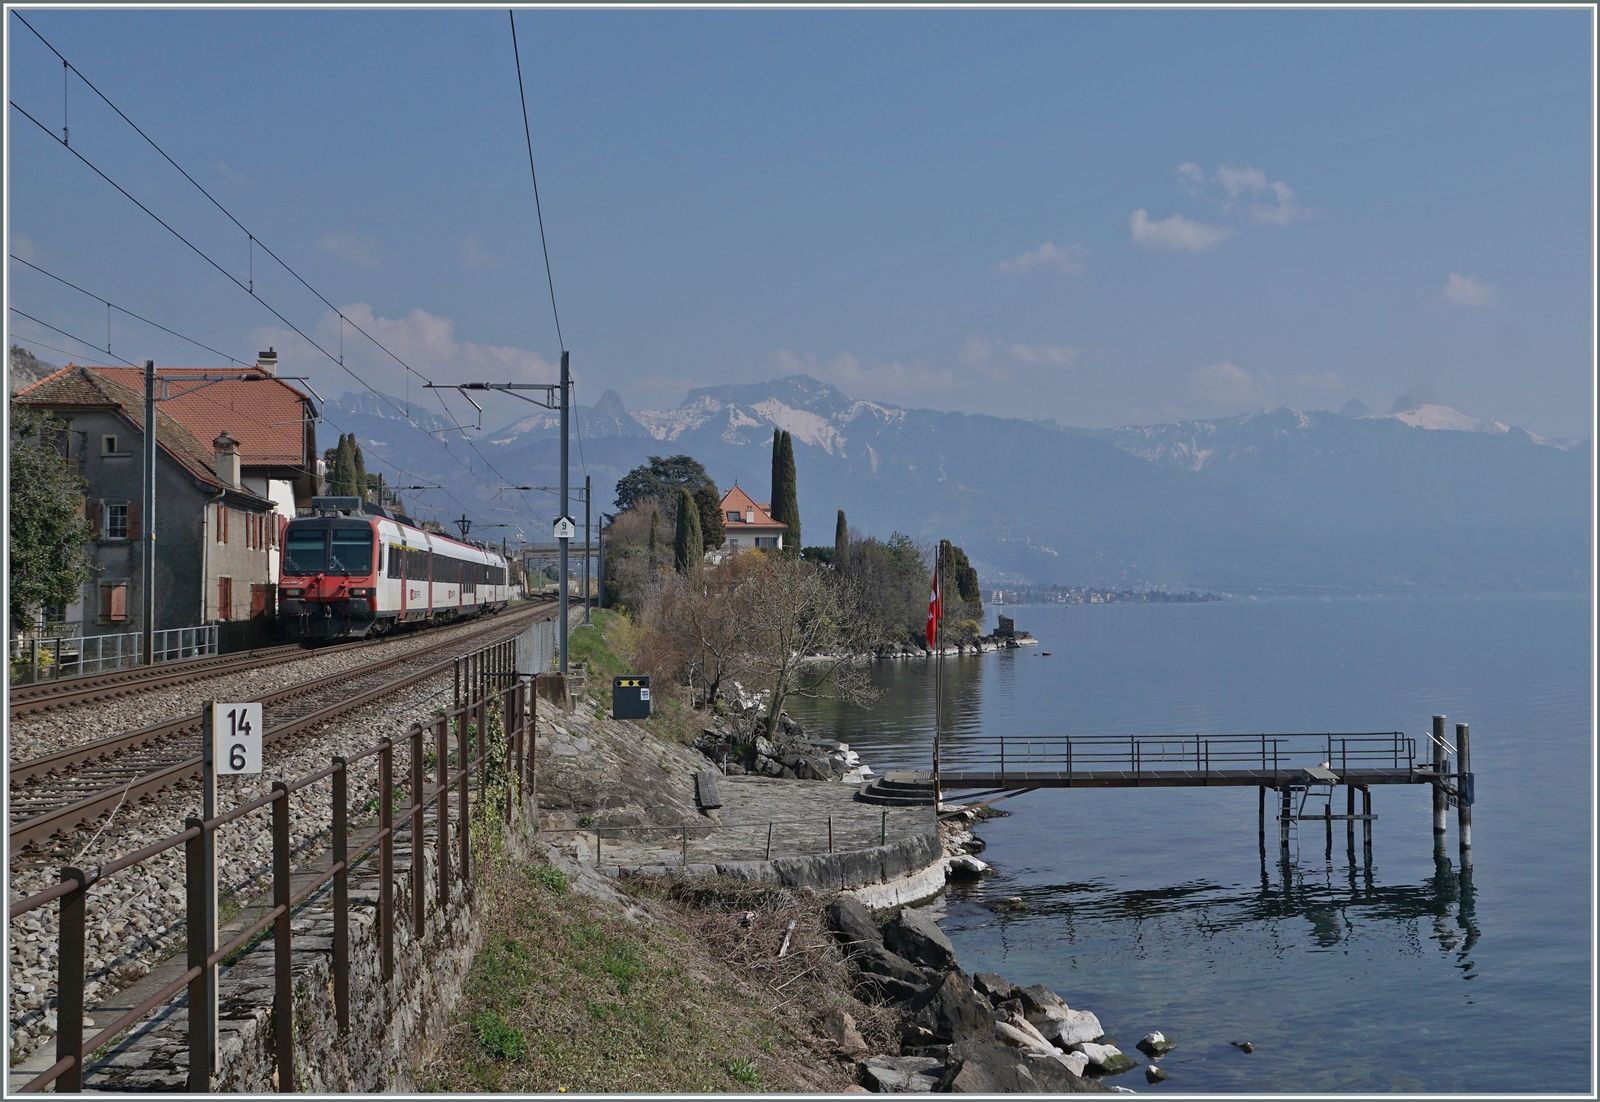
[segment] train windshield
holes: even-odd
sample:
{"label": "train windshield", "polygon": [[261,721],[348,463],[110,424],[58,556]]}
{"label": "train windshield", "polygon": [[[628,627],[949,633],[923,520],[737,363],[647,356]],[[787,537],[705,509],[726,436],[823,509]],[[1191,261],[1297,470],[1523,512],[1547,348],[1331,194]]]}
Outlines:
{"label": "train windshield", "polygon": [[283,573],[289,576],[302,576],[320,573],[359,576],[371,574],[373,566],[373,531],[367,526],[336,528],[296,524],[291,524],[285,541]]}
{"label": "train windshield", "polygon": [[292,577],[322,573],[327,570],[328,533],[326,529],[309,529],[291,525],[287,533],[284,555],[283,573]]}

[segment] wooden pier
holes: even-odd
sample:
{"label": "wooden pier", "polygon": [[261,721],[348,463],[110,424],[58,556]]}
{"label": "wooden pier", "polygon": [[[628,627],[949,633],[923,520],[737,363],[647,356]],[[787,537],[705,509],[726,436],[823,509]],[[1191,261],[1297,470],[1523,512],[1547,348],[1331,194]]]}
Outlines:
{"label": "wooden pier", "polygon": [[[1290,733],[1099,736],[1038,735],[945,737],[935,751],[936,771],[891,771],[864,788],[860,799],[885,804],[928,804],[955,791],[971,802],[987,803],[1043,788],[1140,788],[1257,787],[1259,829],[1264,844],[1268,790],[1274,791],[1281,846],[1287,848],[1296,822],[1345,822],[1352,835],[1358,821],[1370,846],[1373,786],[1426,785],[1432,788],[1435,851],[1443,850],[1449,808],[1456,807],[1463,863],[1470,864],[1471,810],[1474,794],[1467,724],[1457,724],[1454,747],[1445,738],[1445,716],[1435,716],[1422,754],[1417,739],[1400,732]],[[1334,788],[1346,788],[1345,811],[1334,812]]]}

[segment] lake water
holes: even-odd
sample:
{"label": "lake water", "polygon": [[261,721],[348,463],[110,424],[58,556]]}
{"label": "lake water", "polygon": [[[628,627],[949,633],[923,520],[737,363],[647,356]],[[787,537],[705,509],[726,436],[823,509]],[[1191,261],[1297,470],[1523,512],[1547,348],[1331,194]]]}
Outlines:
{"label": "lake water", "polygon": [[[1256,789],[1041,790],[1000,804],[1012,814],[977,826],[995,873],[945,897],[943,923],[967,971],[997,971],[1018,984],[1044,983],[1097,1016],[1125,1051],[1149,1030],[1163,1030],[1179,1047],[1158,1062],[1172,1078],[1151,1086],[1137,1070],[1113,1080],[1142,1092],[1591,1091],[1591,610],[1588,599],[1443,599],[1291,600],[1162,605],[1025,606],[1004,609],[1042,645],[1010,652],[945,659],[945,729],[948,734],[1040,731],[1092,734],[1400,730],[1423,738],[1435,712],[1471,725],[1476,792],[1472,872],[1459,875],[1454,811],[1445,863],[1433,858],[1430,790],[1423,786],[1375,787],[1372,862],[1336,823],[1330,852],[1324,824],[1300,823],[1289,862],[1281,863],[1271,814],[1265,856],[1258,846]],[[921,660],[878,663],[882,699],[869,710],[813,701],[790,707],[797,718],[843,737],[876,769],[928,766],[933,699],[930,666]],[[1021,895],[1027,911],[997,915],[985,903]],[[1228,1042],[1249,1040],[1256,1050],[1247,1055]]]}

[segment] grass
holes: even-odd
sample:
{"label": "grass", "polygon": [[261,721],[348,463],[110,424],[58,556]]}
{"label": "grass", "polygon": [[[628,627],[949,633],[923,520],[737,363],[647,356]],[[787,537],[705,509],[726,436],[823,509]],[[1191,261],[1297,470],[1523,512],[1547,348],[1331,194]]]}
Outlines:
{"label": "grass", "polygon": [[422,1070],[421,1081],[437,1092],[736,1092],[752,1090],[839,1091],[850,1082],[848,1065],[835,1060],[805,1027],[796,1004],[781,1005],[793,990],[776,993],[727,967],[716,952],[675,921],[664,899],[645,900],[664,920],[649,924],[627,921],[600,902],[569,890],[566,875],[537,859],[518,864],[490,853],[481,866],[480,888],[486,903],[484,944],[473,965],[441,1055]]}

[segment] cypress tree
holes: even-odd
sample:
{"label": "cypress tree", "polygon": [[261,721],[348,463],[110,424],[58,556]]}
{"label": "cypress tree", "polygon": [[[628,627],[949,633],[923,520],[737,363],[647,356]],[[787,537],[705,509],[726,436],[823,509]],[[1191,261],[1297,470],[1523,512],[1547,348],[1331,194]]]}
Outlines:
{"label": "cypress tree", "polygon": [[848,544],[848,532],[845,512],[841,509],[837,513],[833,564],[836,570],[844,570]]}
{"label": "cypress tree", "polygon": [[653,570],[657,565],[657,549],[658,545],[657,530],[659,515],[657,509],[651,509],[651,515],[648,545],[648,564]]}
{"label": "cypress tree", "polygon": [[329,479],[329,491],[331,496],[355,496],[354,480],[355,471],[352,438],[352,434],[341,434],[335,457],[334,467]]}
{"label": "cypress tree", "polygon": [[695,502],[687,490],[680,488],[678,492],[677,521],[674,542],[674,566],[678,573],[690,573],[702,562],[704,550],[698,509]]}
{"label": "cypress tree", "polygon": [[368,499],[369,491],[363,453],[355,435],[352,431],[350,438],[354,463],[354,480],[356,495],[364,500]]}
{"label": "cypress tree", "polygon": [[721,495],[715,483],[708,481],[695,491],[694,498],[699,516],[704,550],[711,550],[721,546],[726,537],[724,517],[721,505]]}
{"label": "cypress tree", "polygon": [[772,487],[771,514],[774,519],[788,526],[784,536],[785,553],[791,556],[797,556],[802,546],[800,520],[797,502],[796,475],[792,439],[789,432],[785,431],[776,436],[774,447],[774,479]]}

